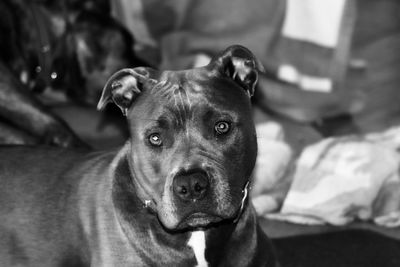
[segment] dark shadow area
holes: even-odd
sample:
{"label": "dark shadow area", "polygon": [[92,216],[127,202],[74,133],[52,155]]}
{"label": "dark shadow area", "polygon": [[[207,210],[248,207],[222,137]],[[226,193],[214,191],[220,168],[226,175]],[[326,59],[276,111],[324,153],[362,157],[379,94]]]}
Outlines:
{"label": "dark shadow area", "polygon": [[368,230],[347,230],[320,234],[303,235],[283,238],[276,238],[272,240],[282,267],[331,267],[391,267],[400,266],[400,241],[385,236]]}

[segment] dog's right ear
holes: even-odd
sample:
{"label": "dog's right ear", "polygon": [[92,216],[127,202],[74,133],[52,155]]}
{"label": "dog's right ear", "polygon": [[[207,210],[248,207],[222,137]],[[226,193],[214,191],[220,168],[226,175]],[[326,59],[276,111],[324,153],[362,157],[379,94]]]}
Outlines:
{"label": "dog's right ear", "polygon": [[124,115],[126,116],[127,111],[130,106],[137,96],[142,91],[143,85],[148,79],[150,74],[148,69],[143,67],[138,67],[136,68],[127,68],[120,70],[111,76],[106,83],[106,85],[104,86],[102,94],[97,106],[97,109],[100,110],[104,109],[107,104],[111,102],[115,103],[121,110]]}

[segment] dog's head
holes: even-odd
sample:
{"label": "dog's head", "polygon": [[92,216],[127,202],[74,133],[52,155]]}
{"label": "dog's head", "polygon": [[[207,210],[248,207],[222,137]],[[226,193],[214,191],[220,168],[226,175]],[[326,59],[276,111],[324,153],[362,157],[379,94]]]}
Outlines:
{"label": "dog's head", "polygon": [[164,71],[160,72],[147,68],[123,69],[112,76],[105,86],[98,108],[102,109],[108,102],[114,102],[127,117],[131,133],[131,152],[128,159],[135,188],[142,200],[154,210],[163,226],[171,230],[205,227],[223,220],[232,220],[238,216],[246,196],[247,185],[255,163],[257,150],[256,137],[252,116],[250,98],[253,94],[257,79],[258,63],[250,51],[240,46],[232,46],[217,56],[205,67],[182,71]]}

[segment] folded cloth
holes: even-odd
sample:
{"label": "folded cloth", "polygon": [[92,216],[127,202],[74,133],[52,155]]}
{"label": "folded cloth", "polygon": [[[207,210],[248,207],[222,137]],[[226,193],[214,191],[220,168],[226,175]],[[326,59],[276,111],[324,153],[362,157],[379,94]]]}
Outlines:
{"label": "folded cloth", "polygon": [[382,133],[382,144],[376,133],[373,137],[366,136],[362,137],[352,136],[325,139],[305,149],[297,161],[291,186],[281,208],[280,213],[267,215],[267,217],[299,223],[310,224],[318,224],[327,223],[335,225],[344,225],[356,219],[363,220],[372,220],[377,224],[389,227],[395,227],[400,226],[400,196],[399,155],[393,146],[389,146],[387,139],[388,133]]}

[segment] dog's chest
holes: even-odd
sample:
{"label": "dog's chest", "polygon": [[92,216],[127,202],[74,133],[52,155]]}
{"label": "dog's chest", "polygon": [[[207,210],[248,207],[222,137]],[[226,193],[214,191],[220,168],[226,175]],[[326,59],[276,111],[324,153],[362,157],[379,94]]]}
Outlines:
{"label": "dog's chest", "polygon": [[197,264],[196,266],[201,267],[205,267],[209,266],[205,258],[205,250],[206,246],[205,241],[205,233],[202,231],[196,231],[191,234],[190,240],[189,238],[188,244],[193,250],[196,258]]}

